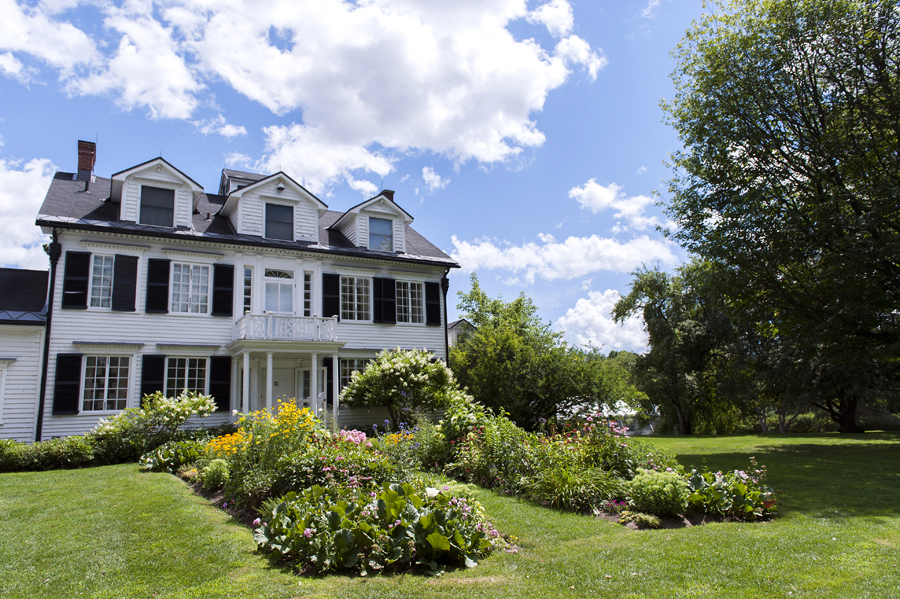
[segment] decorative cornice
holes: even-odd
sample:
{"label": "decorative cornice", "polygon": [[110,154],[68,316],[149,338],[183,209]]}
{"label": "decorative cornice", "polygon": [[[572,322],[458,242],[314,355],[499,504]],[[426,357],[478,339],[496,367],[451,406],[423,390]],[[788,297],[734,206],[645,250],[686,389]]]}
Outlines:
{"label": "decorative cornice", "polygon": [[81,242],[83,246],[101,249],[116,250],[136,252],[142,253],[150,249],[150,246],[138,245],[134,245],[114,242],[98,241],[82,239]]}
{"label": "decorative cornice", "polygon": [[133,176],[134,180],[141,183],[145,183],[154,185],[174,188],[181,187],[185,182],[175,182],[157,179],[135,175]]}
{"label": "decorative cornice", "polygon": [[193,344],[178,343],[174,342],[169,343],[163,342],[158,342],[154,345],[159,349],[163,350],[167,349],[178,350],[208,350],[212,349],[215,350],[220,349],[224,346],[220,344],[201,344],[197,343]]}
{"label": "decorative cornice", "polygon": [[418,271],[410,271],[392,270],[388,270],[389,274],[399,278],[429,278],[435,275],[435,273],[431,273]]}
{"label": "decorative cornice", "polygon": [[72,344],[77,347],[82,347],[96,349],[138,349],[144,345],[144,343],[138,342],[101,341],[73,341]]}
{"label": "decorative cornice", "polygon": [[381,269],[374,267],[350,266],[351,265],[332,264],[332,267],[335,271],[343,273],[360,274],[373,275],[378,273]]}
{"label": "decorative cornice", "polygon": [[171,248],[162,248],[161,252],[167,255],[188,258],[194,261],[206,262],[211,264],[219,260],[225,256],[221,253]]}
{"label": "decorative cornice", "polygon": [[266,201],[272,201],[289,203],[298,204],[301,202],[301,198],[293,198],[278,196],[271,196],[267,195],[259,194],[259,199]]}

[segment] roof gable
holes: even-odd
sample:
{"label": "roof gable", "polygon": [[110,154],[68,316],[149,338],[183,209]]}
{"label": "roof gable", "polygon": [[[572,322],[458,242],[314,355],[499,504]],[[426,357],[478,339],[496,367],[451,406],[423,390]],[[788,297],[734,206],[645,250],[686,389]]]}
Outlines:
{"label": "roof gable", "polygon": [[186,185],[190,190],[194,198],[194,205],[196,209],[197,198],[203,191],[203,187],[198,183],[162,158],[159,157],[111,175],[110,201],[120,204],[124,182],[130,177],[151,184],[165,187]]}
{"label": "roof gable", "polygon": [[355,217],[362,211],[373,212],[382,212],[390,215],[399,216],[407,225],[414,221],[412,216],[403,209],[392,199],[393,191],[383,190],[380,194],[352,207],[343,214],[328,228],[331,229],[336,229],[342,225],[348,219]]}
{"label": "roof gable", "polygon": [[[227,200],[219,213],[228,216],[233,212],[242,196],[250,193],[261,192],[266,188],[275,184],[275,190],[273,195],[265,197],[289,201],[298,201],[290,196],[295,194],[315,205],[320,217],[327,210],[328,206],[305,188],[283,172],[279,172],[262,178],[236,190],[227,195]],[[286,189],[289,193],[283,194]]]}

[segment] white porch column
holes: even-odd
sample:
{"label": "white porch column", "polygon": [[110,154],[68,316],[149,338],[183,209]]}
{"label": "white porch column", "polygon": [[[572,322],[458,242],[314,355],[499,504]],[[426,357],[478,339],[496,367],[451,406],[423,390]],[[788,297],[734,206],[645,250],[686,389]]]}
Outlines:
{"label": "white porch column", "polygon": [[267,370],[266,383],[266,409],[271,411],[273,400],[273,352],[267,352],[266,357],[266,366]]}
{"label": "white porch column", "polygon": [[263,255],[257,256],[256,264],[253,270],[252,277],[251,295],[252,313],[258,315],[264,313],[265,303],[264,275],[263,262]]}
{"label": "white porch column", "polygon": [[310,373],[311,371],[310,387],[311,405],[315,416],[320,416],[319,411],[318,396],[317,381],[318,367],[317,354],[313,353],[311,356],[311,366]]}
{"label": "white porch column", "polygon": [[244,414],[249,412],[250,394],[250,359],[249,352],[244,352],[243,357],[243,381],[242,406],[241,410]]}
{"label": "white porch column", "polygon": [[234,273],[235,277],[233,289],[233,319],[235,323],[238,320],[243,316],[244,310],[243,306],[244,296],[244,278],[243,255],[237,252],[234,256]]}
{"label": "white porch column", "polygon": [[332,357],[332,370],[333,378],[332,382],[333,388],[333,395],[332,414],[333,430],[337,431],[339,427],[338,418],[340,383],[340,360],[338,354],[334,353]]}

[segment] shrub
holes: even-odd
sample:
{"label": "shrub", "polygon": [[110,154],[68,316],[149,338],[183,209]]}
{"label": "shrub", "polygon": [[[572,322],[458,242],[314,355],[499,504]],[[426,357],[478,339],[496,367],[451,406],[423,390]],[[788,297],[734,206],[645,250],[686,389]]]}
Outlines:
{"label": "shrub", "polygon": [[0,440],[0,471],[36,471],[69,468],[78,468],[90,465],[94,460],[95,449],[90,439],[82,436],[71,436],[27,444],[9,440]]}
{"label": "shrub", "polygon": [[613,473],[595,468],[586,469],[562,465],[556,465],[542,470],[531,480],[523,486],[527,496],[534,501],[551,507],[574,511],[587,511],[597,507],[605,500],[622,495],[623,481]]}
{"label": "shrub", "polygon": [[484,518],[481,505],[433,488],[418,490],[411,484],[385,484],[378,492],[335,486],[327,490],[317,485],[298,494],[290,493],[282,499],[267,502],[260,512],[262,520],[254,531],[254,540],[275,558],[296,561],[318,572],[346,570],[358,570],[361,574],[399,567],[419,566],[433,573],[440,572],[444,564],[463,564],[470,568],[499,541],[499,534]]}
{"label": "shrub", "polygon": [[200,473],[199,477],[203,488],[208,491],[219,489],[223,487],[229,479],[229,469],[228,464],[225,460],[216,458],[212,460]]}
{"label": "shrub", "polygon": [[450,394],[457,389],[453,374],[442,361],[434,359],[434,355],[423,350],[402,350],[381,351],[364,371],[353,372],[349,383],[341,393],[340,402],[350,407],[375,406],[387,406],[395,430],[402,421],[414,425],[417,412],[445,407],[450,402]]}
{"label": "shrub", "polygon": [[87,436],[91,438],[96,450],[97,462],[110,464],[136,460],[142,455],[173,439],[188,418],[209,416],[215,409],[215,403],[211,396],[185,391],[175,398],[167,398],[158,392],[144,397],[141,408],[129,408],[107,419],[101,419],[96,427]]}
{"label": "shrub", "polygon": [[634,522],[638,528],[645,529],[657,529],[661,527],[660,519],[656,516],[651,514],[636,512],[626,511],[621,511],[620,516],[619,523],[624,524]]}
{"label": "shrub", "polygon": [[765,484],[766,473],[764,467],[758,466],[755,458],[751,458],[751,467],[748,471],[736,470],[731,472],[701,473],[692,470],[689,480],[691,491],[689,501],[695,507],[708,513],[737,520],[750,521],[762,518],[775,512],[776,504],[773,490]]}
{"label": "shrub", "polygon": [[655,471],[642,469],[628,485],[627,498],[629,507],[636,511],[649,513],[660,516],[673,516],[683,513],[687,506],[690,493],[690,487],[682,475],[675,471]]}
{"label": "shrub", "polygon": [[367,487],[374,483],[398,482],[412,477],[411,473],[384,453],[374,449],[368,441],[357,443],[338,433],[334,435],[320,435],[312,438],[306,447],[290,456],[279,467],[272,486],[273,493],[281,495],[291,491],[299,491],[317,485],[325,487],[336,485],[345,485],[355,488]]}
{"label": "shrub", "polygon": [[617,422],[604,419],[599,413],[588,417],[577,432],[581,438],[582,462],[585,466],[596,467],[615,472],[619,476],[627,480],[633,479],[640,469],[659,470],[669,467],[677,467],[677,461],[673,453],[637,439],[630,439],[625,436],[626,429],[619,426]]}
{"label": "shrub", "polygon": [[269,495],[282,467],[297,455],[305,451],[309,440],[321,436],[330,438],[330,434],[323,430],[320,423],[307,408],[297,409],[296,400],[278,401],[278,406],[272,410],[262,410],[243,415],[238,420],[239,429],[234,433],[211,440],[206,448],[209,459],[224,459],[229,465],[230,477],[225,488],[226,495],[237,504],[247,509],[253,509]]}
{"label": "shrub", "polygon": [[191,464],[200,459],[207,446],[206,442],[199,440],[190,440],[186,441],[170,441],[143,455],[139,461],[141,468],[151,471],[165,471],[173,474],[184,465]]}

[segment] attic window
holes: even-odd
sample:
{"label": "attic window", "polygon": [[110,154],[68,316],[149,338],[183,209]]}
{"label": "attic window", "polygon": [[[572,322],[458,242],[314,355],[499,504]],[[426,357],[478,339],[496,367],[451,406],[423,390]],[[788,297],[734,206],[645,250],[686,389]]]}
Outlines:
{"label": "attic window", "polygon": [[277,239],[293,241],[293,208],[290,206],[266,203],[266,210],[265,237],[271,239]]}
{"label": "attic window", "polygon": [[389,252],[393,251],[392,236],[392,221],[384,219],[369,217],[369,249]]}
{"label": "attic window", "polygon": [[140,218],[140,224],[174,227],[174,190],[147,186],[141,186],[141,193]]}

